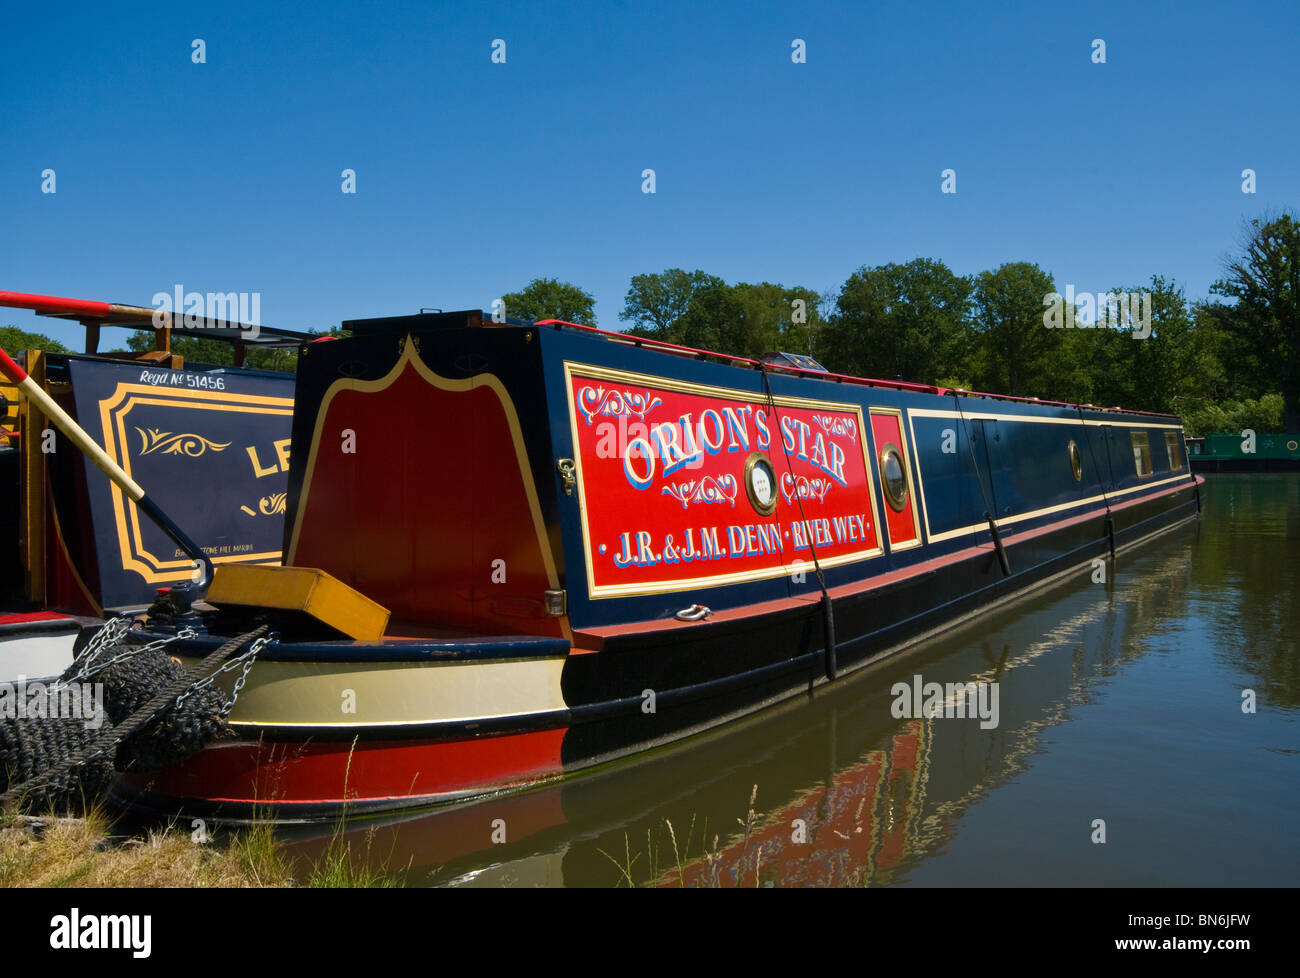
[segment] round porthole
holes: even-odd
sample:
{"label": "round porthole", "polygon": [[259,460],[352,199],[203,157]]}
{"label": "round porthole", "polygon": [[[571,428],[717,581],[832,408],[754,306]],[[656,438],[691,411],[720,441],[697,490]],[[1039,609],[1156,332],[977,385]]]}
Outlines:
{"label": "round porthole", "polygon": [[1297,441],[1293,440],[1287,441],[1287,450],[1294,452],[1299,447]]}
{"label": "round porthole", "polygon": [[1082,464],[1079,449],[1075,441],[1071,440],[1068,444],[1069,463],[1075,482],[1081,481],[1082,471]]}
{"label": "round porthole", "polygon": [[760,515],[767,516],[772,514],[776,507],[777,497],[775,473],[769,460],[763,454],[756,452],[750,455],[746,463],[744,476],[747,495],[752,506]]}
{"label": "round porthole", "polygon": [[885,498],[890,507],[898,512],[903,511],[907,504],[908,486],[902,455],[898,447],[891,443],[887,443],[880,452],[880,468]]}

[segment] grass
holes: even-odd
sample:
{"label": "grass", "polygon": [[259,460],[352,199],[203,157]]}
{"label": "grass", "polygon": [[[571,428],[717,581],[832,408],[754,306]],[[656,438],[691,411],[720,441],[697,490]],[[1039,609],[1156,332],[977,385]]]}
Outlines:
{"label": "grass", "polygon": [[[692,816],[684,842],[680,843],[671,819],[665,818],[653,830],[647,827],[645,852],[632,853],[628,835],[624,832],[624,853],[617,858],[599,847],[597,851],[609,861],[618,871],[615,887],[665,886],[675,878],[678,887],[686,888],[686,872],[691,863],[701,860],[708,869],[707,886],[720,887],[717,868],[720,857],[718,850],[719,836],[714,834],[711,847],[707,844],[707,818],[701,827],[698,853],[691,854],[696,827],[696,817]],[[673,860],[670,866],[662,864],[661,857],[665,851],[664,837],[671,846]],[[637,882],[637,865],[645,857],[645,872],[641,876],[641,883]],[[749,817],[754,818],[752,808]]]}
{"label": "grass", "polygon": [[378,866],[370,859],[374,838],[374,829],[366,832],[364,849],[354,856],[350,844],[344,839],[342,819],[325,853],[312,869],[307,885],[313,888],[388,888],[402,885],[402,878],[389,871],[387,861]]}
{"label": "grass", "polygon": [[375,833],[373,827],[366,834],[365,850],[358,858],[353,855],[350,844],[346,838],[348,785],[352,760],[358,740],[354,738],[349,750],[344,779],[344,801],[339,820],[326,851],[313,867],[307,885],[314,888],[370,888],[399,886],[399,879],[388,870],[391,853],[381,866],[376,867],[370,858]]}
{"label": "grass", "polygon": [[174,825],[148,831],[140,836],[124,839],[111,835],[111,819],[104,809],[96,806],[79,818],[16,816],[0,829],[0,887],[140,887],[261,887],[286,885],[286,862],[273,845],[268,846],[256,829],[227,847],[195,844],[187,832],[178,831]]}
{"label": "grass", "polygon": [[[294,860],[286,853],[276,836],[275,823],[267,809],[255,807],[250,824],[229,834],[222,842],[201,840],[175,821],[128,838],[113,834],[113,819],[105,806],[83,801],[79,818],[52,813],[37,817],[0,810],[0,888],[29,887],[204,887],[271,888],[296,886]],[[387,859],[379,863],[371,858],[375,831],[366,832],[364,848],[355,852],[347,837],[348,815],[346,802],[326,850],[308,869],[304,885],[313,888],[368,888],[401,886],[409,866],[401,874],[392,872]],[[345,799],[352,758],[350,749],[344,784]]]}
{"label": "grass", "polygon": [[[696,817],[692,816],[685,840],[680,846],[673,823],[666,817],[654,830],[647,828],[645,852],[632,853],[629,835],[624,832],[624,851],[619,858],[598,847],[598,852],[614,866],[618,873],[615,887],[667,886],[675,879],[678,887],[685,888],[687,868],[693,863],[702,863],[707,871],[703,885],[719,889],[722,854],[719,850],[719,837],[716,833],[709,845],[706,819],[701,828],[698,852],[692,854],[692,845],[695,835]],[[744,885],[749,876],[751,839],[761,820],[761,814],[754,810],[759,786],[753,785],[746,817],[735,819],[743,832],[738,884]],[[761,846],[752,856],[753,886],[760,887]],[[672,850],[673,862],[671,866],[661,865],[665,833]],[[638,865],[644,856],[644,871],[638,884]]]}
{"label": "grass", "polygon": [[[657,887],[667,885],[675,879],[678,887],[687,887],[686,872],[691,863],[701,860],[709,870],[706,885],[716,888],[721,885],[715,868],[720,858],[718,851],[719,836],[714,835],[711,848],[707,844],[707,819],[704,824],[699,841],[699,851],[693,855],[691,850],[697,819],[692,816],[685,841],[680,845],[671,819],[665,818],[653,829],[647,829],[645,852],[632,853],[629,836],[624,832],[624,853],[617,858],[600,847],[597,851],[614,866],[618,874],[614,886],[634,888],[640,886]],[[665,849],[665,837],[671,846],[673,860],[670,866],[660,862]],[[638,865],[644,857],[645,873],[638,873]]]}
{"label": "grass", "polygon": [[[256,816],[248,826],[231,834],[224,842],[196,843],[188,830],[173,823],[130,837],[113,835],[111,815],[102,807],[93,807],[82,817],[3,815],[0,819],[0,888],[39,887],[77,888],[136,887],[280,888],[297,886],[294,863],[280,846],[272,819]],[[404,874],[396,874],[371,860],[373,831],[366,836],[366,846],[354,853],[344,834],[345,822],[341,818],[326,852],[309,867],[304,885],[315,888],[361,888],[402,886]]]}

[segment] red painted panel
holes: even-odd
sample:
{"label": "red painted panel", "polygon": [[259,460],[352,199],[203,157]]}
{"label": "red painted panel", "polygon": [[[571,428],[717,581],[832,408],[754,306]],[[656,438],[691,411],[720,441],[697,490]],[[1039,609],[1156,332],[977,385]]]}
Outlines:
{"label": "red painted panel", "polygon": [[171,797],[253,803],[321,803],[399,798],[424,798],[466,790],[518,784],[562,773],[560,750],[566,728],[437,743],[413,741],[375,741],[352,746],[351,742],[291,744],[238,742],[206,748],[179,765],[157,773],[131,773],[125,776],[130,783]]}
{"label": "red painted panel", "polygon": [[[309,489],[301,503],[301,526],[292,564],[324,569],[391,610],[395,632],[404,624],[433,624],[460,627],[487,634],[561,634],[558,619],[546,615],[542,595],[551,586],[529,500],[532,474],[521,471],[509,420],[498,393],[486,384],[458,392],[433,385],[408,364],[386,389],[375,391],[341,389],[331,400],[321,430]],[[344,430],[353,431],[355,452],[342,452]],[[505,581],[493,581],[494,560],[499,566]]]}
{"label": "red painted panel", "polygon": [[[798,560],[809,563],[813,546],[821,562],[865,559],[879,548],[865,459],[861,409],[853,405],[810,402],[772,406],[766,399],[739,392],[676,388],[654,378],[594,371],[573,365],[569,387],[570,413],[578,456],[593,596],[663,591],[682,580],[705,586],[776,576]],[[766,515],[752,503],[746,487],[747,464],[756,454],[768,460],[774,478],[775,510]]]}
{"label": "red painted panel", "polygon": [[[910,452],[901,432],[899,416],[891,414],[871,414],[871,421],[875,444],[877,473],[883,484],[883,473],[881,469],[880,454],[886,444],[891,443],[898,447],[902,454],[910,485],[911,477]],[[914,515],[914,493],[909,490],[905,508],[899,513],[886,503],[883,511],[891,545],[896,546],[919,540]]]}

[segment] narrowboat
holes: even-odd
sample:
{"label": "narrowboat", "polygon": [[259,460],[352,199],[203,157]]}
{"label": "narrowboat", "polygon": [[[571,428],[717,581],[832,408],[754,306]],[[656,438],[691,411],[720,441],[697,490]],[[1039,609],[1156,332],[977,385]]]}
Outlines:
{"label": "narrowboat", "polygon": [[1211,433],[1203,437],[1187,439],[1190,464],[1194,471],[1225,472],[1300,472],[1300,433],[1243,433]]}
{"label": "narrowboat", "polygon": [[305,344],[300,351],[292,425],[283,568],[221,567],[204,603],[171,600],[147,627],[189,665],[257,625],[274,632],[245,663],[230,721],[235,734],[162,771],[121,770],[112,791],[121,805],[241,818],[260,808],[288,821],[434,805],[537,783],[686,737],[820,687],[1030,589],[1077,574],[1084,583],[1100,559],[1198,516],[1203,478],[1191,474],[1177,417],[838,376],[804,355],[774,354],[755,362],[558,321],[502,322],[472,310],[349,321],[347,338]]}
{"label": "narrowboat", "polygon": [[[139,481],[154,487],[162,505],[181,520],[216,565],[229,562],[280,563],[293,396],[292,374],[242,367],[247,349],[296,349],[309,335],[288,330],[196,316],[184,319],[136,305],[0,291],[0,305],[81,324],[85,332],[84,352],[16,351],[27,375],[88,431],[112,460]],[[101,624],[106,616],[147,607],[159,589],[190,580],[193,561],[84,455],[76,451],[10,380],[0,384],[0,506],[9,547],[0,563],[0,682],[58,675],[71,662],[74,643],[84,625]],[[236,367],[187,362],[170,346],[174,335],[216,340],[231,345]],[[141,352],[100,352],[103,329],[149,330],[154,349]]]}

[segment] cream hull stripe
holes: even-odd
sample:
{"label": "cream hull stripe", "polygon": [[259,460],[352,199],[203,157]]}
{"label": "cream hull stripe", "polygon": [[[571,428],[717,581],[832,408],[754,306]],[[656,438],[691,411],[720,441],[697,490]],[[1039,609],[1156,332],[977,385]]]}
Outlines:
{"label": "cream hull stripe", "polygon": [[455,663],[341,663],[258,661],[254,666],[230,716],[234,725],[337,728],[391,727],[488,720],[567,710],[560,683],[565,658]]}

